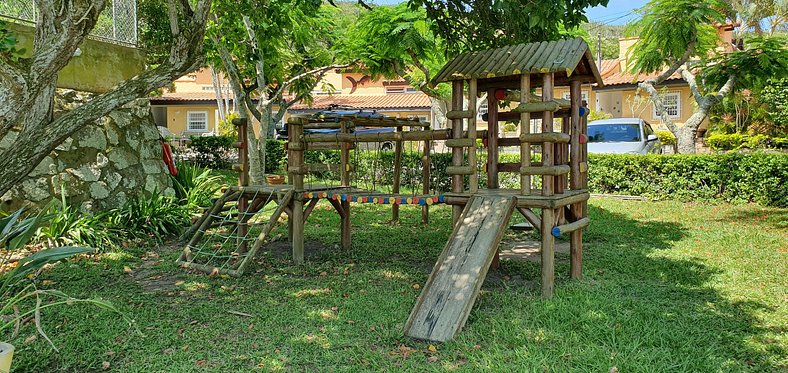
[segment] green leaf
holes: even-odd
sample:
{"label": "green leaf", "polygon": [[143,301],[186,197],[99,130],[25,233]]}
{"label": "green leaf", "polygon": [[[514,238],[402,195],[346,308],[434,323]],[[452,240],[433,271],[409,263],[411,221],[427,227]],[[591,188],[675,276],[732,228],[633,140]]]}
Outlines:
{"label": "green leaf", "polygon": [[58,247],[42,250],[20,260],[17,267],[8,274],[14,279],[20,279],[36,271],[45,265],[61,261],[76,255],[94,252],[96,249],[80,247]]}

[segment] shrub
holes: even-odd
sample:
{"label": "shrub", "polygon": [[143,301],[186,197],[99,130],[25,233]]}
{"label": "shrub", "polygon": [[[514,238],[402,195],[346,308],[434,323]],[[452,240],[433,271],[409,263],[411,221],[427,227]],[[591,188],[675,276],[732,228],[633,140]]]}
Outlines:
{"label": "shrub", "polygon": [[280,140],[268,139],[266,142],[266,158],[265,173],[272,174],[284,170],[284,166],[286,165],[286,154],[284,148],[285,141]]}
{"label": "shrub", "polygon": [[196,208],[207,207],[211,205],[210,199],[221,186],[221,177],[213,174],[212,170],[185,162],[177,162],[176,166],[178,171],[177,176],[172,176],[173,186],[176,194],[176,198],[190,208]]}
{"label": "shrub", "polygon": [[667,131],[656,131],[656,135],[657,135],[662,145],[677,145],[677,140],[676,138],[671,132]]}
{"label": "shrub", "polygon": [[232,158],[237,156],[237,151],[231,147],[235,141],[232,137],[226,136],[209,136],[205,137],[191,137],[191,143],[187,146],[195,152],[194,160],[198,166],[217,169],[226,169],[230,167],[232,162]]}
{"label": "shrub", "polygon": [[154,238],[160,241],[168,235],[179,233],[181,229],[189,225],[190,221],[190,211],[189,206],[184,206],[175,198],[156,193],[149,193],[145,192],[128,199],[121,208],[109,210],[107,222],[108,226],[123,231],[128,238]]}
{"label": "shrub", "polygon": [[762,134],[750,135],[738,133],[732,134],[714,134],[706,138],[706,143],[711,149],[716,151],[737,150],[744,148],[753,149],[766,149],[764,148],[783,149],[788,148],[788,138],[770,137]]}
{"label": "shrub", "polygon": [[658,199],[702,200],[715,199],[733,202],[755,202],[769,206],[788,207],[788,189],[783,186],[788,177],[788,154],[770,154],[757,152],[748,154],[735,153],[704,155],[609,155],[589,154],[589,188],[592,192],[637,195]]}

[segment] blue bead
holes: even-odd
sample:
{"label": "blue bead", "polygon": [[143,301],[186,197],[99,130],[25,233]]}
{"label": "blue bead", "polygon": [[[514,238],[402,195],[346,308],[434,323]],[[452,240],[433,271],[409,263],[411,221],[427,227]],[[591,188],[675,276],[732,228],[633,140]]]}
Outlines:
{"label": "blue bead", "polygon": [[554,227],[553,229],[552,227],[551,234],[555,237],[559,237],[561,234],[561,232],[559,228],[558,227]]}

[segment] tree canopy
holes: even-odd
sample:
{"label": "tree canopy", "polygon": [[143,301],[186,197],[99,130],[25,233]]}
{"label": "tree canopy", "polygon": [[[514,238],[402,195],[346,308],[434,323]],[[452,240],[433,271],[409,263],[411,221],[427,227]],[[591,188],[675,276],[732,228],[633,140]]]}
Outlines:
{"label": "tree canopy", "polygon": [[535,0],[411,0],[407,3],[413,9],[424,8],[436,34],[446,41],[445,46],[449,54],[469,50],[477,50],[538,40],[554,40],[560,38],[566,30],[575,29],[587,20],[584,9],[590,6],[607,5],[608,0],[577,0],[569,1]]}

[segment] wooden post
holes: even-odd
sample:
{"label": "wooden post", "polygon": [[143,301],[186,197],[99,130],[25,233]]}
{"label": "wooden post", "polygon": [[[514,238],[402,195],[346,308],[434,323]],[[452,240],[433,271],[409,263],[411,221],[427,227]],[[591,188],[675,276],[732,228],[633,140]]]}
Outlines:
{"label": "wooden post", "polygon": [[[551,232],[554,225],[554,210],[550,209],[542,209],[541,226],[541,290],[542,298],[550,298],[553,296],[554,282],[554,250],[555,238]],[[546,180],[548,177],[544,177]]]}
{"label": "wooden post", "polygon": [[[542,102],[553,101],[553,73],[543,73],[542,98]],[[542,167],[549,167],[554,165],[553,144],[550,142],[544,142],[542,145]],[[547,175],[542,175],[542,196],[552,196],[554,193],[554,180],[553,176]],[[549,111],[544,111],[542,121],[542,132],[544,133],[553,131],[553,112]],[[550,228],[552,228],[553,222],[549,222]]]}
{"label": "wooden post", "polygon": [[[452,95],[451,110],[463,110],[463,96],[464,80],[454,80],[452,83]],[[463,119],[454,119],[452,122],[452,138],[459,139],[463,137]],[[463,153],[463,149],[455,146],[452,150],[452,162],[453,166],[462,166],[464,160]],[[458,193],[463,192],[464,188],[463,175],[452,175],[452,192]],[[463,208],[462,206],[452,206],[452,224],[455,225],[461,215]]]}
{"label": "wooden post", "polygon": [[[525,73],[521,75],[520,84],[520,103],[528,103],[530,100],[530,73]],[[521,166],[531,167],[531,144],[526,142],[521,142],[520,149]],[[520,179],[521,191],[521,195],[531,195],[531,175],[521,173]],[[526,112],[520,113],[520,131],[521,135],[530,133],[530,113]]]}
{"label": "wooden post", "polygon": [[[395,143],[394,166],[394,170],[392,192],[393,194],[397,194],[400,192],[401,176],[402,163],[403,141],[396,141]],[[399,222],[399,204],[392,204],[392,222]],[[396,132],[403,132],[403,127],[397,127]]]}
{"label": "wooden post", "polygon": [[[423,190],[422,190],[425,195],[430,193],[430,168],[431,166],[430,157],[432,142],[429,140],[425,140],[422,160],[423,174],[422,172],[423,184]],[[429,205],[422,205],[422,224],[429,224]]]}
{"label": "wooden post", "polygon": [[[300,171],[305,168],[304,162],[303,125],[299,123],[294,123],[290,122],[289,127],[288,144],[290,144],[289,149],[296,148],[290,151],[290,155],[288,165],[288,170],[298,170],[298,172],[290,173],[293,183],[294,192],[291,209],[292,213],[291,219],[293,228],[292,236],[292,242],[293,260],[296,265],[301,265],[304,261],[304,223],[303,214],[304,202],[303,198],[304,184],[304,174]],[[295,146],[291,145],[298,144]]]}
{"label": "wooden post", "polygon": [[[581,173],[580,166],[581,162],[585,162],[580,142],[580,136],[583,132],[580,114],[580,107],[582,106],[581,91],[581,85],[579,81],[571,81],[570,86],[571,115],[570,150],[570,188],[574,190],[584,189],[584,185]],[[583,229],[578,229],[570,233],[570,278],[574,279],[578,279],[582,278],[583,236]],[[574,220],[578,220],[584,218],[584,202],[575,203],[570,206],[571,215]]]}
{"label": "wooden post", "polygon": [[[236,127],[238,138],[238,152],[240,169],[238,186],[248,186],[249,180],[248,137],[247,131],[248,121],[246,117],[232,119],[232,123]],[[244,239],[248,232],[248,227],[246,214],[248,209],[248,199],[244,193],[239,198],[237,207],[239,212],[237,235],[236,244],[238,253],[245,253],[247,250],[247,245]]]}
{"label": "wooden post", "polygon": [[[346,201],[341,201],[340,206],[344,213],[341,217],[341,222],[340,226],[341,234],[341,247],[345,250],[349,250],[351,246],[351,234],[350,201],[344,200]],[[350,187],[350,152],[351,142],[343,142],[341,148],[341,152],[340,156],[341,160],[341,185],[344,187]],[[341,133],[348,133],[349,131],[347,122],[343,122],[341,125]]]}
{"label": "wooden post", "polygon": [[473,141],[473,145],[468,148],[468,162],[473,172],[469,176],[469,189],[470,193],[475,193],[478,189],[478,176],[476,156],[476,121],[477,115],[476,111],[477,101],[477,80],[474,79],[469,80],[468,99],[468,108],[473,114],[468,120],[468,138]]}
{"label": "wooden post", "polygon": [[[569,153],[568,155],[568,143],[554,143],[555,155],[555,164],[560,165],[568,164]],[[555,175],[555,194],[563,194],[565,189],[568,187],[567,182],[567,174]],[[563,116],[561,119],[561,132],[569,135],[570,122],[569,117]]]}
{"label": "wooden post", "polygon": [[488,189],[495,189],[499,188],[498,175],[498,128],[498,101],[495,96],[495,89],[489,89],[487,97],[488,103],[488,133],[487,131],[488,152],[487,167]]}

